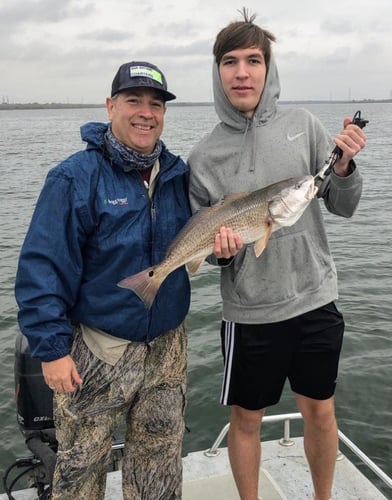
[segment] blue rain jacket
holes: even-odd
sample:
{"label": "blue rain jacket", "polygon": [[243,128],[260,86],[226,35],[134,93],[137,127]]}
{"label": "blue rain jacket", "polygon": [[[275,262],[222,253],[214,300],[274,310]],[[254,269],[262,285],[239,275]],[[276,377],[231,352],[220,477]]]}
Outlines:
{"label": "blue rain jacket", "polygon": [[21,330],[28,339],[32,355],[44,361],[59,359],[69,353],[72,341],[72,322],[81,323],[103,330],[111,335],[133,341],[148,342],[177,326],[183,321],[189,309],[190,299],[190,287],[188,275],[184,266],[171,273],[161,286],[151,309],[147,310],[143,302],[131,291],[117,287],[119,281],[161,261],[170,243],[189,218],[191,214],[188,198],[188,168],[184,162],[164,148],[160,157],[160,169],[151,201],[139,173],[135,171],[125,172],[118,152],[104,148],[104,135],[109,124],[89,123],[81,127],[82,139],[88,143],[87,148],[71,156],[49,172],[35,209],[20,255],[15,288],[16,299],[19,306],[18,320]]}

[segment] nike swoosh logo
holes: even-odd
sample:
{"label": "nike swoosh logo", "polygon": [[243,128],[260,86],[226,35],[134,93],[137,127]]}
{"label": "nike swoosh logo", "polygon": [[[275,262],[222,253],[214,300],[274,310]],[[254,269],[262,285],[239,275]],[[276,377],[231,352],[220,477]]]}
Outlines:
{"label": "nike swoosh logo", "polygon": [[288,141],[292,142],[293,141],[297,139],[303,135],[305,134],[305,132],[302,132],[298,133],[292,136],[288,133],[287,136]]}

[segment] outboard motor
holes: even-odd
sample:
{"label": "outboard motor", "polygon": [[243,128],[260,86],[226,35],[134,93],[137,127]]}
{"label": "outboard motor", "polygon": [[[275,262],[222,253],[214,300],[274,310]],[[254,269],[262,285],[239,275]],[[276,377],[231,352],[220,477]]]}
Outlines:
{"label": "outboard motor", "polygon": [[[41,362],[37,359],[32,357],[26,337],[20,332],[16,336],[14,369],[15,383],[15,395],[17,410],[17,419],[21,433],[25,438],[26,447],[33,453],[33,457],[20,458],[6,470],[3,480],[3,485],[9,499],[12,499],[12,489],[17,480],[28,474],[28,486],[36,488],[40,500],[50,499],[52,481],[56,460],[57,444],[53,419],[53,392],[49,389],[44,380],[41,367]],[[24,472],[20,473],[12,482],[9,487],[8,482],[11,471],[16,468],[24,468]]]}
{"label": "outboard motor", "polygon": [[18,332],[15,345],[15,363],[14,367],[15,381],[15,391],[17,411],[17,418],[20,429],[23,435],[27,438],[47,429],[54,429],[53,414],[53,395],[52,390],[48,387],[43,378],[41,367],[41,363],[37,358],[32,358],[26,337],[22,334]]}
{"label": "outboard motor", "polygon": [[[26,337],[20,332],[16,336],[14,373],[15,377],[15,393],[17,412],[17,419],[20,430],[24,437],[27,448],[32,452],[32,456],[17,459],[5,472],[3,478],[4,490],[10,500],[14,500],[12,494],[18,481],[27,477],[27,487],[36,489],[38,500],[49,500],[51,496],[51,487],[56,461],[57,443],[53,418],[53,392],[48,387],[44,380],[40,361],[32,356]],[[113,436],[112,451],[112,463],[108,467],[108,472],[121,469],[124,445],[124,440],[117,440]],[[18,470],[17,475],[14,470]]]}

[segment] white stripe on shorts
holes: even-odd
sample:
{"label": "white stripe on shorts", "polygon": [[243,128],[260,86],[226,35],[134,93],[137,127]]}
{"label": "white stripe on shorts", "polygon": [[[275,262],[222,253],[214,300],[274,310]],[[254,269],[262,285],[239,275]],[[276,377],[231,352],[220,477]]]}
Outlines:
{"label": "white stripe on shorts", "polygon": [[235,323],[230,321],[223,320],[225,323],[225,331],[224,335],[225,341],[225,360],[224,373],[220,400],[221,404],[226,405],[228,404],[228,399],[230,384],[232,365],[234,345]]}

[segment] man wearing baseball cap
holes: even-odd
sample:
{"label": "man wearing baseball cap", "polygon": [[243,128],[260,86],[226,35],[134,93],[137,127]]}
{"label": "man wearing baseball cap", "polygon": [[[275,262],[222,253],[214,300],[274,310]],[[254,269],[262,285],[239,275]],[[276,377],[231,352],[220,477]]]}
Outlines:
{"label": "man wearing baseball cap", "polygon": [[167,90],[167,85],[166,78],[156,65],[146,62],[132,62],[121,65],[116,74],[112,83],[112,88],[111,95],[112,97],[119,92],[127,89],[140,87],[143,88],[152,88],[158,90],[161,94],[164,101],[168,101],[176,99],[176,96]]}
{"label": "man wearing baseball cap", "polygon": [[[124,499],[175,500],[181,498],[181,446],[184,428],[186,373],[186,334],[184,324],[190,301],[190,283],[184,266],[171,273],[162,285],[150,310],[133,292],[116,286],[119,281],[161,261],[169,245],[191,215],[187,193],[188,169],[182,159],[170,153],[160,138],[163,128],[167,101],[175,99],[175,95],[168,91],[166,79],[161,70],[150,63],[137,61],[123,64],[114,77],[111,93],[106,102],[110,123],[88,123],[81,128],[81,136],[88,146],[50,170],[37,203],[21,252],[16,280],[16,297],[19,307],[18,319],[21,330],[26,336],[33,356],[41,360],[44,379],[54,394],[54,413],[58,451],[52,487],[52,500],[103,499],[113,434],[122,421],[126,424],[122,477]],[[224,236],[216,248],[217,257],[229,257]]]}

